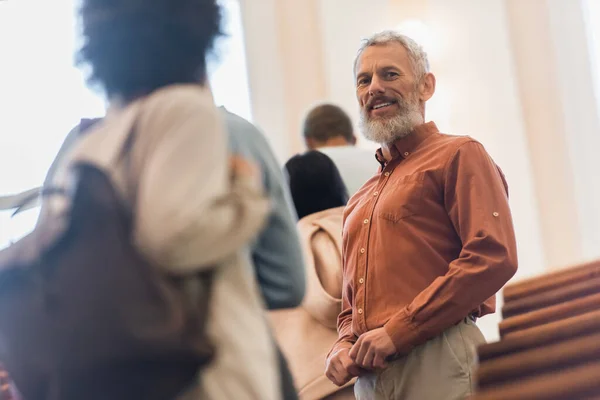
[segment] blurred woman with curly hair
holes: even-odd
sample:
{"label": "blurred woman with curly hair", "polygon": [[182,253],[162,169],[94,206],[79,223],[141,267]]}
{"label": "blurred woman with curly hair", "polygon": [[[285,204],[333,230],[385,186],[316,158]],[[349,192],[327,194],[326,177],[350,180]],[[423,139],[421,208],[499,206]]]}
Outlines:
{"label": "blurred woman with curly hair", "polygon": [[[217,353],[212,363],[200,372],[197,387],[182,388],[182,399],[233,400],[278,400],[279,383],[274,346],[263,312],[263,304],[245,249],[261,228],[269,208],[256,167],[242,159],[228,156],[226,133],[206,80],[207,58],[211,53],[215,40],[221,33],[221,11],[216,0],[82,0],[81,12],[84,42],[79,54],[79,63],[90,68],[90,82],[104,91],[110,103],[107,116],[80,137],[57,167],[50,185],[64,187],[70,166],[80,161],[92,163],[107,172],[135,217],[132,241],[139,251],[167,274],[191,278],[199,271],[214,268],[215,272],[207,331]],[[42,218],[61,211],[60,202],[42,204]],[[111,163],[128,142],[127,162]]]}

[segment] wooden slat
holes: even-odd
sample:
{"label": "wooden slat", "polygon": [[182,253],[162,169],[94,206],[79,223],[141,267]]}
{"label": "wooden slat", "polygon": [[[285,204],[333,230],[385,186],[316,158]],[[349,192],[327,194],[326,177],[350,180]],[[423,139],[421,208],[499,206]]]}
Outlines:
{"label": "wooden slat", "polygon": [[513,332],[538,326],[597,310],[600,308],[600,294],[593,295],[573,300],[565,303],[552,306],[542,309],[519,315],[502,321],[499,325],[500,334],[503,339]]}
{"label": "wooden slat", "polygon": [[476,393],[471,400],[580,400],[592,398],[600,396],[600,362],[595,362],[566,370],[562,370],[526,379],[517,379],[509,383],[501,385]]}
{"label": "wooden slat", "polygon": [[600,400],[600,259],[592,262],[554,272],[508,285],[504,290],[503,320],[499,325],[501,341],[480,346],[478,350],[479,366],[475,376],[479,389],[471,400]]}
{"label": "wooden slat", "polygon": [[589,335],[557,343],[547,346],[539,347],[522,352],[512,354],[483,362],[479,367],[476,373],[476,379],[479,387],[483,389],[491,385],[508,382],[550,372],[554,370],[573,367],[600,359],[600,332]]}
{"label": "wooden slat", "polygon": [[556,288],[506,303],[501,311],[504,318],[509,318],[524,313],[533,311],[579,298],[598,293],[600,293],[600,275],[593,278],[578,282],[569,285]]}
{"label": "wooden slat", "polygon": [[504,339],[500,341],[483,345],[478,348],[478,356],[481,362],[494,358],[526,350],[548,345],[582,336],[591,333],[600,332],[600,308],[598,310],[575,316],[543,325],[515,332]]}
{"label": "wooden slat", "polygon": [[503,291],[503,295],[505,302],[510,302],[514,300],[532,295],[563,286],[600,276],[600,260],[596,260],[582,265],[557,271],[511,284],[506,286]]}

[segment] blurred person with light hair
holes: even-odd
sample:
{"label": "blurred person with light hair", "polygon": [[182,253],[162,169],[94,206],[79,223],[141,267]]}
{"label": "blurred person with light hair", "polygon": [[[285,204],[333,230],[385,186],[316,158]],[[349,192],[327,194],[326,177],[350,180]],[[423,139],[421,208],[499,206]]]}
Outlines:
{"label": "blurred person with light hair", "polygon": [[354,194],[372,175],[377,170],[373,163],[374,156],[372,151],[366,150],[356,146],[357,141],[351,119],[341,107],[325,103],[313,107],[306,115],[303,124],[303,135],[306,147],[310,150],[318,150],[331,158],[338,168],[350,195]]}
{"label": "blurred person with light hair", "polygon": [[360,128],[365,137],[381,145],[375,156],[380,170],[350,199],[344,214],[342,311],[338,318],[338,339],[328,355],[326,374],[333,383],[341,386],[358,376],[355,391],[357,400],[463,400],[472,393],[476,347],[486,341],[474,322],[480,317],[495,312],[495,295],[517,270],[516,244],[504,175],[479,142],[467,136],[453,136],[441,133],[433,122],[425,122],[426,103],[435,93],[436,80],[430,69],[426,53],[413,39],[391,31],[385,31],[368,38],[360,48],[354,64],[356,94],[360,109]]}

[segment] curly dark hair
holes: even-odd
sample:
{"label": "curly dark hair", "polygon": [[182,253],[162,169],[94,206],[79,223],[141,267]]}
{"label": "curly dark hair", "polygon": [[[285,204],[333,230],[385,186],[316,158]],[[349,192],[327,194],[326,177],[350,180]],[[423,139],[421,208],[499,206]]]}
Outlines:
{"label": "curly dark hair", "polygon": [[81,12],[84,43],[78,54],[77,63],[91,66],[90,83],[102,86],[108,96],[120,96],[126,100],[130,100],[171,84],[198,83],[207,76],[207,58],[212,50],[216,38],[222,34],[221,27],[222,11],[216,0],[82,0]]}

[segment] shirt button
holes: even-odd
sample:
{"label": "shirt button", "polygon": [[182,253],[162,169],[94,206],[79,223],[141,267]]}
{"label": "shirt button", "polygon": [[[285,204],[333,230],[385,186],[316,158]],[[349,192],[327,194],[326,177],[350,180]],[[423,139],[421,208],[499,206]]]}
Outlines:
{"label": "shirt button", "polygon": [[365,223],[363,224],[368,224],[369,223],[369,219],[365,219],[363,222]]}
{"label": "shirt button", "polygon": [[363,309],[360,308],[357,310],[358,314],[363,314]]}
{"label": "shirt button", "polygon": [[364,278],[360,278],[359,281],[360,284],[363,284],[364,282]]}
{"label": "shirt button", "polygon": [[493,212],[493,216],[496,217],[500,216],[499,215],[499,213],[497,212]]}
{"label": "shirt button", "polygon": [[390,172],[386,172],[383,174],[387,177],[391,176],[390,175]]}
{"label": "shirt button", "polygon": [[409,152],[404,152],[404,155],[405,157],[409,155]]}
{"label": "shirt button", "polygon": [[365,253],[365,249],[363,248],[361,248],[360,251],[361,254],[364,254]]}
{"label": "shirt button", "polygon": [[378,196],[379,192],[377,191],[376,192],[375,191],[373,195],[374,197]]}

